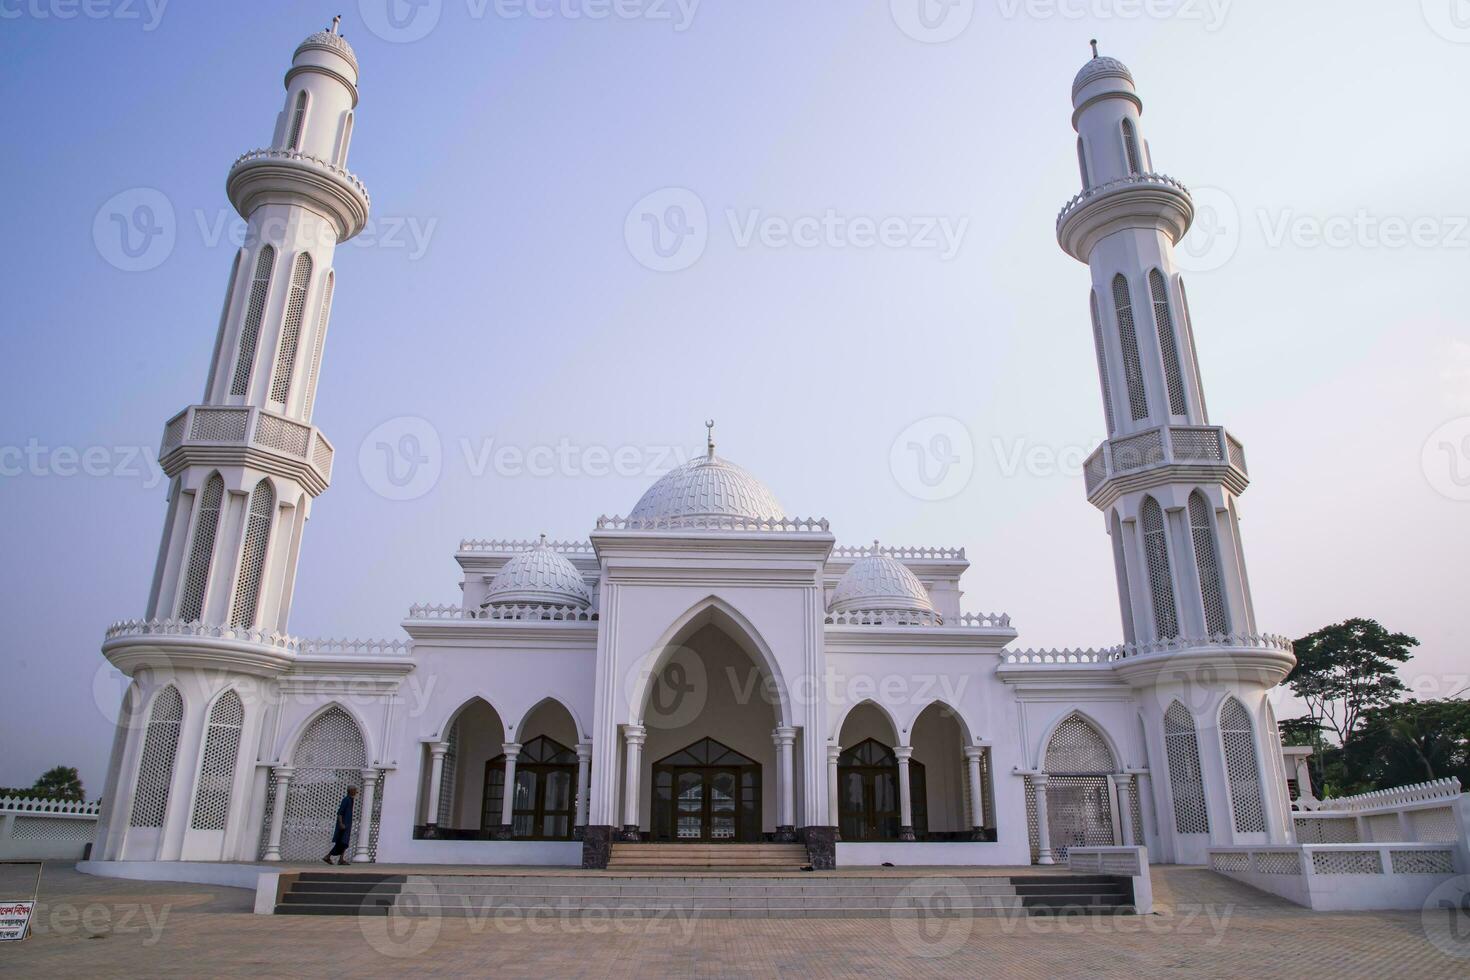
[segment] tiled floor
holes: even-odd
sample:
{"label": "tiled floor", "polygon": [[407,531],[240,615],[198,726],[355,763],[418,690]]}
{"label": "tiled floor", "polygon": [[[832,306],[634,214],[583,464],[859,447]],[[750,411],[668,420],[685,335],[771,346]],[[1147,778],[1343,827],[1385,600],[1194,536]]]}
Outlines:
{"label": "tiled floor", "polygon": [[[33,938],[0,947],[0,975],[66,977],[244,975],[366,976],[479,975],[549,978],[584,976],[921,976],[936,975],[1020,978],[1123,977],[1470,977],[1470,959],[1451,958],[1426,940],[1418,913],[1314,914],[1202,870],[1164,867],[1153,869],[1158,915],[1137,917],[1060,919],[817,920],[809,919],[697,920],[611,920],[603,916],[528,920],[511,917],[394,922],[384,919],[253,916],[251,893],[233,889],[95,878],[61,867],[46,868]],[[19,868],[0,872],[0,888],[8,899],[24,884]]]}

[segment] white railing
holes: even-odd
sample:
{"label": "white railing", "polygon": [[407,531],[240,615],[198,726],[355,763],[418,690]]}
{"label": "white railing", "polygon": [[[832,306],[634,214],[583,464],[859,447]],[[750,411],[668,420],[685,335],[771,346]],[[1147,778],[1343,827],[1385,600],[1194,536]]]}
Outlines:
{"label": "white railing", "polygon": [[1090,494],[1110,477],[1126,474],[1166,464],[1183,463],[1227,464],[1248,477],[1243,447],[1240,442],[1221,426],[1157,426],[1156,427],[1105,441],[1084,462],[1084,478],[1086,490]]}
{"label": "white railing", "polygon": [[277,632],[240,628],[224,625],[173,619],[133,619],[113,623],[105,632],[105,641],[128,638],[172,637],[244,642],[265,646],[293,655],[312,656],[405,656],[411,654],[411,643],[402,640],[303,638]]}
{"label": "white railing", "polygon": [[[966,556],[965,548],[936,548],[903,546],[879,546],[878,553],[885,556],[901,560],[965,560]],[[837,545],[832,552],[832,558],[860,558],[873,554],[873,547]]]}
{"label": "white railing", "polygon": [[1130,878],[1133,893],[1132,903],[1137,914],[1150,914],[1153,909],[1148,853],[1144,846],[1074,846],[1067,849],[1067,860],[1069,871],[1080,874],[1092,874],[1113,875]]}
{"label": "white railing", "polygon": [[12,796],[0,798],[0,860],[75,860],[81,858],[88,844],[94,838],[101,803]]}
{"label": "white railing", "polygon": [[408,619],[415,621],[441,621],[464,620],[533,622],[537,621],[560,622],[593,622],[599,618],[594,610],[577,606],[563,606],[532,604],[497,604],[478,609],[467,609],[461,606],[449,604],[417,604],[410,606]]}
{"label": "white railing", "polygon": [[1458,778],[1446,779],[1320,801],[1315,809],[1292,813],[1296,840],[1303,844],[1379,842],[1413,842],[1451,844],[1465,849],[1470,858],[1470,804],[1461,792]]}
{"label": "white railing", "polygon": [[240,407],[197,405],[188,407],[166,422],[159,453],[160,459],[186,445],[244,445],[257,447],[306,462],[320,472],[324,480],[330,479],[334,450],[331,444],[320,431],[313,426],[255,407]]}
{"label": "white railing", "polygon": [[1118,647],[1101,649],[1019,650],[1002,652],[1002,663],[1009,665],[1024,666],[1043,666],[1089,664],[1110,664],[1115,659]]}
{"label": "white railing", "polygon": [[1428,843],[1399,843],[1391,844],[1332,844],[1216,847],[1209,848],[1210,869],[1315,910],[1422,909],[1430,893],[1455,876],[1461,860],[1454,846]]}
{"label": "white railing", "polygon": [[1088,664],[1108,664],[1135,657],[1216,647],[1243,649],[1269,649],[1288,653],[1292,652],[1292,641],[1286,637],[1274,634],[1217,634],[1210,637],[1176,638],[1143,644],[1127,644],[1106,648],[1039,650],[1034,649],[1005,651],[1002,656],[1002,664],[1025,666],[1042,666]]}
{"label": "white railing", "polygon": [[829,613],[825,618],[826,625],[847,626],[917,626],[932,627],[947,626],[952,628],[981,629],[1009,628],[1011,618],[1006,614],[966,613],[947,621],[940,614],[924,610],[857,609]]}
{"label": "white railing", "polygon": [[[541,540],[471,539],[462,539],[459,548],[460,552],[517,553],[534,550],[542,546]],[[596,553],[590,542],[582,541],[564,541],[554,540],[545,542],[546,546],[557,553],[579,555],[590,555]]]}
{"label": "white railing", "polygon": [[295,150],[282,148],[262,148],[249,151],[239,156],[230,167],[231,173],[245,164],[263,160],[287,161],[306,164],[319,169],[347,183],[361,195],[365,202],[370,202],[370,196],[365,185],[355,174],[327,160]]}
{"label": "white railing", "polygon": [[1458,778],[1450,777],[1437,780],[1388,789],[1368,792],[1345,797],[1323,799],[1319,803],[1317,812],[1332,811],[1362,811],[1401,807],[1405,805],[1432,802],[1450,802],[1461,796],[1461,785]]}
{"label": "white railing", "polygon": [[705,530],[750,532],[826,533],[830,530],[828,520],[807,518],[756,518],[740,516],[681,517],[661,518],[633,518],[603,515],[598,517],[595,525],[598,530],[670,531],[693,530]]}
{"label": "white railing", "polygon": [[1188,188],[1179,180],[1159,173],[1134,174],[1085,189],[1069,200],[1061,209],[1056,220],[1059,227],[1069,214],[1080,206],[1095,198],[1126,187],[1139,186],[1167,187],[1188,194]]}

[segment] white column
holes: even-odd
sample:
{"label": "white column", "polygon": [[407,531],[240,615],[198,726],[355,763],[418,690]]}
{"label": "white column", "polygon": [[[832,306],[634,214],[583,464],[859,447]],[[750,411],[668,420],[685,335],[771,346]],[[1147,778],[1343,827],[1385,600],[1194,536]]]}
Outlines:
{"label": "white column", "polygon": [[839,760],[842,749],[837,745],[829,745],[827,749],[827,774],[830,822],[832,826],[840,826],[840,792],[838,768]]}
{"label": "white column", "polygon": [[425,808],[424,824],[428,827],[437,827],[439,816],[439,804],[442,788],[444,761],[449,746],[449,742],[436,742],[428,744],[431,754],[431,766]]}
{"label": "white column", "polygon": [[773,731],[773,739],[777,752],[778,787],[777,810],[777,827],[778,839],[785,840],[794,839],[794,774],[793,751],[796,728],[788,726],[780,726]]}
{"label": "white column", "polygon": [[513,837],[513,813],[514,809],[516,765],[521,744],[508,741],[501,746],[505,756],[504,790],[502,801],[502,825],[507,837]]}
{"label": "white column", "polygon": [[981,759],[984,749],[979,746],[965,746],[964,753],[967,763],[970,797],[970,821],[972,830],[979,831],[984,825],[984,809],[983,786],[981,767]]}
{"label": "white column", "polygon": [[1137,781],[1135,787],[1139,800],[1139,809],[1142,825],[1139,829],[1139,844],[1158,849],[1159,829],[1154,826],[1152,815],[1155,805],[1150,773],[1146,771],[1135,772]]}
{"label": "white column", "polygon": [[1037,824],[1038,850],[1037,865],[1050,865],[1055,863],[1052,854],[1049,826],[1049,819],[1047,801],[1047,790],[1049,782],[1049,774],[1040,772],[1031,774],[1031,779],[1034,790],[1035,810]]}
{"label": "white column", "polygon": [[286,804],[290,781],[294,775],[294,767],[278,766],[273,769],[276,782],[270,828],[266,851],[263,857],[264,861],[282,861],[281,845]]}
{"label": "white column", "polygon": [[373,814],[379,770],[366,768],[361,771],[363,785],[361,794],[362,804],[362,817],[358,831],[358,845],[353,860],[366,863],[372,859],[371,848],[371,838],[374,827]]}
{"label": "white column", "polygon": [[591,743],[578,743],[576,749],[578,760],[577,790],[574,827],[584,827],[588,824],[589,806],[590,774],[592,747]]}
{"label": "white column", "polygon": [[1316,802],[1312,785],[1309,768],[1306,756],[1297,756],[1295,760],[1295,771],[1297,784],[1298,800],[1309,804]]}
{"label": "white column", "polygon": [[910,773],[909,764],[914,749],[910,746],[899,746],[894,749],[898,767],[900,810],[901,816],[899,834],[899,839],[903,841],[911,841],[915,839],[912,816]]}
{"label": "white column", "polygon": [[1129,793],[1132,776],[1126,773],[1110,774],[1114,786],[1121,829],[1120,843],[1125,846],[1135,846],[1139,843],[1132,818],[1132,808]]}
{"label": "white column", "polygon": [[622,828],[625,839],[636,839],[640,826],[641,747],[646,737],[646,729],[639,725],[624,725],[625,754],[624,819]]}

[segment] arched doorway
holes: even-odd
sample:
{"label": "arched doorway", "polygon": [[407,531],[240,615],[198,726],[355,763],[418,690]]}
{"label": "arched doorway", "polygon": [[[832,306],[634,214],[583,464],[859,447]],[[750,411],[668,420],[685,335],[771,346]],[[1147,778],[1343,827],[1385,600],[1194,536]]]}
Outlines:
{"label": "arched doorway", "polygon": [[651,824],[652,839],[665,842],[760,842],[762,823],[760,764],[711,738],[703,738],[655,762],[652,768],[653,786]]}
{"label": "arched doorway", "polygon": [[[1071,715],[1058,725],[1048,741],[1044,759],[1044,769],[1047,775],[1047,823],[1052,851],[1058,860],[1065,860],[1068,849],[1075,846],[1112,846],[1118,843],[1116,803],[1110,777],[1118,771],[1116,759],[1105,738],[1090,722],[1078,715]],[[1032,830],[1033,858],[1037,852],[1035,789],[1028,780],[1028,813]]]}
{"label": "arched doorway", "polygon": [[[433,745],[424,745],[420,785],[421,807],[424,823],[435,826],[432,836],[443,839],[490,839],[499,828],[499,816],[491,823],[482,823],[486,762],[504,753],[505,726],[498,711],[483,698],[477,696],[469,699],[456,710],[444,726],[440,753],[436,757]],[[415,837],[427,836],[427,827],[415,827]]]}
{"label": "arched doorway", "polygon": [[[362,813],[362,772],[368,763],[364,738],[355,720],[341,706],[333,705],[316,717],[303,732],[291,756],[292,775],[288,785],[280,837],[280,856],[283,861],[314,861],[320,859],[330,846],[337,809],[350,786],[358,790],[348,854],[357,854],[359,836],[368,822],[374,834],[378,825],[377,812],[366,822]],[[262,841],[262,854],[271,835],[270,821],[277,787],[274,779],[267,796]],[[374,810],[381,806],[382,793],[375,793]],[[370,856],[375,856],[376,841],[370,839]]]}
{"label": "arched doorway", "polygon": [[[522,745],[516,764],[510,836],[515,839],[550,840],[572,840],[577,770],[576,751],[547,736],[537,736]],[[506,757],[504,753],[485,762],[481,828],[499,825],[502,821],[505,787]]]}
{"label": "arched doorway", "polygon": [[[901,811],[898,759],[892,748],[870,737],[841,753],[838,760],[839,810],[839,831],[844,841],[900,840]],[[927,779],[925,765],[910,759],[909,777],[913,826],[916,837],[922,839],[928,832]]]}

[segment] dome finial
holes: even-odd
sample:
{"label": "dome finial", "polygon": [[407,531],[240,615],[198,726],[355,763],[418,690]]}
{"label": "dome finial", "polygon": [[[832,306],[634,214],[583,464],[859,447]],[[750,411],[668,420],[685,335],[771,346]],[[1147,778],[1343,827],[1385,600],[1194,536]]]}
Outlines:
{"label": "dome finial", "polygon": [[1092,49],[1092,57],[1095,59],[1099,57],[1098,46],[1098,42],[1096,38],[1089,41]]}
{"label": "dome finial", "polygon": [[543,531],[539,536],[539,548],[547,548],[547,536]]}
{"label": "dome finial", "polygon": [[881,551],[879,539],[875,538],[873,541],[872,554],[875,555],[880,555]]}
{"label": "dome finial", "polygon": [[335,35],[339,33],[338,29],[341,21],[341,15],[340,14],[333,16],[331,27],[331,33]]}
{"label": "dome finial", "polygon": [[713,461],[715,454],[715,444],[713,438],[713,428],[716,422],[712,419],[707,419],[705,423],[707,430],[707,458]]}

